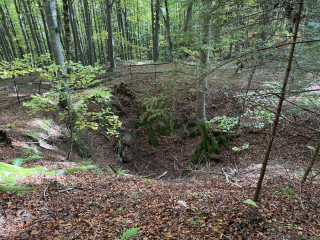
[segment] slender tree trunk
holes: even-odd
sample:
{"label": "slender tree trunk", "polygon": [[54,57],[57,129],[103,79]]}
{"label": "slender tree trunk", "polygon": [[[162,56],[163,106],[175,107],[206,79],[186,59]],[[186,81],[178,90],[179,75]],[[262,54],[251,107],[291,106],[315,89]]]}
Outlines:
{"label": "slender tree trunk", "polygon": [[32,20],[28,10],[28,7],[25,0],[21,0],[22,3],[24,7],[25,11],[25,13],[30,30],[31,34],[32,37],[34,42],[37,54],[39,56],[41,55],[41,51],[40,50],[38,39],[37,40],[35,29],[32,23]]}
{"label": "slender tree trunk", "polygon": [[14,42],[12,36],[9,26],[9,25],[6,19],[5,13],[2,6],[1,5],[0,3],[0,12],[2,20],[3,27],[4,29],[10,44],[14,59],[15,58],[17,58],[17,54]]}
{"label": "slender tree trunk", "polygon": [[83,0],[85,13],[85,22],[87,39],[88,47],[87,52],[89,60],[89,64],[93,66],[94,66],[95,62],[95,61],[94,57],[95,53],[94,45],[92,37],[93,35],[92,30],[92,26],[91,13],[88,5],[88,1],[87,0]]}
{"label": "slender tree trunk", "polygon": [[151,0],[151,9],[150,7],[151,11],[151,26],[152,42],[152,55],[153,57],[153,52],[155,37],[155,23],[154,8],[154,0]]}
{"label": "slender tree trunk", "polygon": [[156,0],[155,9],[155,15],[154,30],[154,34],[153,51],[153,61],[156,62],[158,61],[159,55],[159,36],[160,26],[159,22],[160,18],[160,0]]}
{"label": "slender tree trunk", "polygon": [[192,13],[193,5],[193,1],[189,1],[191,2],[188,4],[186,17],[184,23],[184,31],[185,33],[189,31],[191,26],[190,27],[190,23],[192,19]]}
{"label": "slender tree trunk", "polygon": [[126,37],[128,44],[127,43],[128,47],[128,57],[129,59],[133,59],[133,52],[132,45],[132,41],[129,29],[130,29],[129,23],[128,20],[128,13],[127,9],[126,5],[127,7],[127,3],[126,1],[125,6],[124,18],[125,24]]}
{"label": "slender tree trunk", "polygon": [[299,8],[297,18],[295,25],[295,27],[293,39],[293,43],[291,46],[290,54],[289,55],[287,67],[283,82],[283,83],[280,95],[275,118],[271,134],[268,145],[263,162],[262,169],[261,167],[260,177],[257,184],[256,190],[254,196],[254,201],[258,201],[260,192],[262,185],[268,162],[271,151],[276,133],[277,132],[277,128],[281,114],[283,102],[285,98],[287,82],[291,71],[291,69],[293,57],[294,52],[299,29],[299,27],[303,5],[304,0],[300,0],[299,4]]}
{"label": "slender tree trunk", "polygon": [[72,31],[73,38],[75,51],[75,58],[76,62],[81,61],[81,62],[84,66],[84,58],[82,53],[81,42],[80,37],[79,39],[79,34],[77,30],[78,29],[77,25],[77,21],[74,11],[72,0],[68,0],[69,7],[70,11],[70,19]]}
{"label": "slender tree trunk", "polygon": [[42,40],[41,42],[41,38],[39,32],[40,32],[38,26],[37,22],[33,13],[33,11],[30,0],[27,0],[28,11],[30,14],[30,18],[34,29],[35,35],[36,38],[39,46],[40,53],[43,54],[44,54],[44,50]]}
{"label": "slender tree trunk", "polygon": [[[202,138],[195,152],[189,161],[194,165],[198,163],[202,152],[204,153],[204,162],[208,160],[210,154],[215,152],[219,154],[220,150],[219,146],[217,142],[211,134],[209,128],[207,124],[206,111],[206,94],[208,91],[208,87],[207,78],[207,76],[200,77],[198,84],[197,99],[196,114],[197,122]],[[209,46],[211,38],[211,29],[212,13],[210,10],[212,7],[212,0],[201,0],[202,8],[201,12],[202,16],[202,46],[199,52],[200,54],[200,63],[202,71],[202,74],[205,74],[206,67],[209,62]]]}
{"label": "slender tree trunk", "polygon": [[[95,29],[96,35],[100,35],[100,33],[98,29],[97,22],[97,18],[95,10],[95,7],[92,8],[93,14],[93,20]],[[98,38],[97,42],[98,48],[99,58],[99,62],[102,63],[102,54],[99,40]],[[94,58],[97,60],[97,57]]]}
{"label": "slender tree trunk", "polygon": [[166,22],[167,34],[167,38],[169,47],[170,61],[173,62],[173,50],[170,31],[170,20],[168,4],[168,0],[165,0],[166,14]]}
{"label": "slender tree trunk", "polygon": [[[202,23],[202,30],[203,34],[202,41],[202,46],[199,52],[200,54],[200,65],[201,63],[203,69],[207,68],[206,67],[206,64],[209,63],[209,51],[208,46],[210,42],[211,34],[211,16],[208,16],[208,7],[212,4],[207,4],[208,0],[201,0],[202,4],[202,12],[203,16]],[[203,78],[203,79],[199,84],[199,90],[197,93],[197,119],[198,125],[204,124],[207,121],[206,116],[205,103],[206,105],[206,92],[208,91],[207,86],[207,78]]]}
{"label": "slender tree trunk", "polygon": [[124,25],[122,17],[122,15],[121,0],[118,0],[117,3],[117,17],[119,29],[119,31],[121,34],[121,43],[123,47],[123,55],[125,60],[128,60],[128,55],[127,44],[126,33],[125,35]]}
{"label": "slender tree trunk", "polygon": [[63,18],[64,22],[65,38],[65,45],[66,59],[67,61],[71,61],[72,60],[71,45],[71,39],[70,22],[69,5],[68,0],[63,0]]}
{"label": "slender tree trunk", "polygon": [[51,45],[50,40],[48,28],[47,23],[45,16],[44,10],[40,0],[38,0],[38,5],[39,7],[42,20],[45,32],[46,40],[49,52],[52,59],[53,59],[53,54]]}
{"label": "slender tree trunk", "polygon": [[112,14],[111,16],[112,10],[112,6],[110,2],[110,0],[106,0],[107,10],[107,21],[108,39],[108,53],[110,65],[110,71],[113,71],[116,67],[115,57],[114,48],[113,32],[112,25]]}
{"label": "slender tree trunk", "polygon": [[19,23],[22,31],[26,46],[27,50],[27,51],[31,56],[32,58],[32,50],[30,44],[29,38],[27,34],[26,30],[22,17],[20,13],[20,8],[17,2],[17,0],[14,0],[15,8],[19,19]]}
{"label": "slender tree trunk", "polygon": [[6,41],[4,33],[1,27],[0,28],[0,41],[2,46],[2,50],[7,61],[10,62],[12,61],[12,57],[10,52],[9,51],[9,47]]}
{"label": "slender tree trunk", "polygon": [[308,166],[305,171],[304,175],[301,181],[301,189],[306,180],[316,160],[320,149],[320,138],[319,141],[313,154],[310,162]]}
{"label": "slender tree trunk", "polygon": [[10,16],[10,13],[8,9],[6,1],[4,0],[5,7],[7,18],[8,16],[8,23],[9,21],[10,28],[12,31],[12,32],[14,39],[15,42],[17,47],[18,47],[19,55],[20,58],[23,58],[23,53],[24,55],[23,49],[20,43],[18,36],[17,36],[15,28],[12,20]]}

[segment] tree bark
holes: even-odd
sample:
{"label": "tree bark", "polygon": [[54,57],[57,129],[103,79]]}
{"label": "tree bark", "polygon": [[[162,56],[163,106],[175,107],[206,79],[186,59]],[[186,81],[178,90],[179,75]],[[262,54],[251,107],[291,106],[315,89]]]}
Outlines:
{"label": "tree bark", "polygon": [[27,51],[31,56],[32,59],[32,50],[30,44],[29,38],[26,31],[25,25],[22,18],[20,11],[20,8],[17,2],[17,0],[14,0],[15,7],[18,17],[20,26],[22,31],[26,46],[27,50]]}
{"label": "tree bark", "polygon": [[167,34],[167,38],[169,47],[170,61],[171,62],[173,62],[173,50],[171,37],[170,30],[170,20],[168,4],[168,0],[165,0],[166,14],[166,22]]}
{"label": "tree bark", "polygon": [[154,31],[153,48],[153,61],[156,62],[158,61],[159,55],[159,36],[160,26],[159,22],[160,18],[160,1],[158,0],[156,0],[155,9],[155,14]]}
{"label": "tree bark", "polygon": [[46,38],[46,40],[49,52],[53,60],[53,54],[51,45],[50,40],[48,28],[47,23],[45,16],[44,10],[40,0],[38,0],[38,4],[40,11],[41,16],[44,27]]}
{"label": "tree bark", "polygon": [[306,180],[316,160],[320,149],[320,139],[315,150],[313,154],[310,162],[306,170],[305,171],[304,175],[301,181],[301,189]]}
{"label": "tree bark", "polygon": [[267,149],[264,158],[262,167],[254,196],[254,201],[258,201],[260,192],[261,190],[262,184],[265,174],[269,158],[273,144],[281,114],[283,102],[285,98],[287,84],[291,70],[291,69],[295,47],[295,43],[297,39],[299,27],[303,5],[304,0],[300,0],[299,4],[299,8],[297,18],[295,25],[295,27],[293,39],[293,43],[291,46],[290,54],[289,55],[287,67],[283,82],[281,91],[277,108],[276,116],[275,117],[271,135],[269,141]]}
{"label": "tree bark", "polygon": [[70,92],[67,78],[66,77],[65,59],[63,53],[63,49],[58,28],[57,18],[56,5],[55,0],[44,0],[44,6],[47,20],[50,38],[50,41],[52,46],[53,54],[56,64],[62,66],[63,68],[62,72],[64,79],[64,83],[62,87],[63,94],[61,94],[60,99],[60,105],[61,107],[71,109],[71,103]]}
{"label": "tree bark", "polygon": [[15,46],[10,29],[8,23],[6,19],[5,13],[2,6],[1,5],[0,3],[0,12],[2,20],[3,27],[4,29],[10,44],[12,52],[14,58],[17,58],[17,54]]}
{"label": "tree bark", "polygon": [[112,25],[112,14],[111,16],[112,10],[112,6],[110,2],[110,0],[106,0],[107,10],[107,21],[108,39],[108,54],[110,65],[110,71],[113,71],[116,67],[115,57],[114,48],[113,32]]}
{"label": "tree bark", "polygon": [[28,7],[25,0],[21,0],[22,3],[24,7],[25,11],[25,13],[30,30],[31,34],[32,37],[34,42],[37,54],[39,57],[41,54],[41,53],[38,40],[36,34],[34,26],[33,26],[31,17],[28,10]]}
{"label": "tree bark", "polygon": [[93,36],[92,27],[91,12],[88,5],[88,1],[87,0],[83,0],[85,13],[85,20],[86,32],[88,47],[87,52],[88,56],[89,64],[93,66],[95,65],[95,52],[94,43],[92,37]]}

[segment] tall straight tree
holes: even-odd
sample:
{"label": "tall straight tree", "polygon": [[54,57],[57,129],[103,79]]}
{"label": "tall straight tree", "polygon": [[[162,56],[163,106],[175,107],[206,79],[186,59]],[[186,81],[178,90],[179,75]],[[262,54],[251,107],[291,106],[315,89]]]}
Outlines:
{"label": "tall straight tree", "polygon": [[155,15],[154,24],[153,22],[154,27],[153,48],[153,61],[156,62],[158,61],[159,55],[159,41],[160,23],[159,25],[160,17],[160,0],[156,0],[155,9]]}
{"label": "tall straight tree", "polygon": [[86,33],[88,46],[87,48],[87,52],[88,56],[89,64],[93,66],[95,65],[95,50],[94,43],[92,37],[93,37],[92,24],[91,12],[89,8],[88,2],[87,0],[83,0],[85,13],[85,19]]}
{"label": "tall straight tree", "polygon": [[201,30],[202,34],[201,38],[202,43],[199,50],[200,58],[200,64],[202,72],[202,76],[198,80],[197,103],[196,110],[196,114],[197,124],[201,134],[202,138],[194,154],[191,158],[191,163],[195,164],[199,163],[199,159],[202,152],[204,152],[205,161],[209,158],[209,154],[214,152],[220,154],[220,149],[217,142],[214,137],[210,135],[209,128],[207,124],[206,109],[206,95],[208,91],[208,86],[207,77],[205,72],[207,65],[209,62],[209,46],[211,38],[212,7],[214,1],[210,0],[201,0],[201,4],[202,28]]}
{"label": "tall straight tree", "polygon": [[45,16],[44,10],[40,0],[38,0],[38,4],[40,11],[42,20],[44,27],[46,38],[47,43],[49,52],[52,58],[53,58],[53,54],[51,44],[49,38],[50,40],[49,33],[47,23]]}
{"label": "tall straight tree", "polygon": [[29,10],[27,4],[25,0],[21,0],[22,3],[25,11],[25,15],[27,19],[28,24],[30,29],[31,35],[33,39],[35,46],[36,51],[38,56],[40,56],[42,53],[40,47],[39,42],[35,28],[32,23],[31,13],[30,15]]}
{"label": "tall straight tree", "polygon": [[17,54],[13,38],[10,30],[9,25],[6,18],[5,13],[2,6],[1,5],[0,3],[0,11],[3,27],[4,29],[10,44],[13,56],[15,59],[17,56]]}
{"label": "tall straight tree", "polygon": [[171,37],[170,30],[170,17],[169,13],[168,0],[165,0],[166,16],[166,21],[167,37],[169,47],[170,61],[173,62],[173,50]]}
{"label": "tall straight tree", "polygon": [[17,1],[18,0],[14,0],[14,3],[17,15],[18,15],[19,22],[23,35],[25,42],[25,43],[27,50],[28,53],[31,54],[31,58],[32,56],[32,52],[31,45],[29,39],[24,22],[22,16],[20,8],[20,6]]}
{"label": "tall straight tree", "polygon": [[112,5],[110,2],[110,0],[106,0],[107,12],[107,22],[108,40],[108,56],[110,64],[110,69],[108,70],[113,71],[116,67],[115,57],[114,46],[113,32],[112,25]]}
{"label": "tall straight tree", "polygon": [[[61,41],[59,32],[57,31],[58,27],[57,18],[56,5],[55,0],[44,0],[44,7],[46,15],[48,26],[50,38],[50,42],[52,47],[53,54],[56,64],[61,66],[63,67],[62,74],[66,77],[65,59],[63,53],[63,49]],[[71,105],[70,92],[67,78],[65,77],[65,80],[63,85],[62,90],[64,94],[61,94],[60,101],[60,106],[64,108],[68,107],[68,109],[71,109]]]}

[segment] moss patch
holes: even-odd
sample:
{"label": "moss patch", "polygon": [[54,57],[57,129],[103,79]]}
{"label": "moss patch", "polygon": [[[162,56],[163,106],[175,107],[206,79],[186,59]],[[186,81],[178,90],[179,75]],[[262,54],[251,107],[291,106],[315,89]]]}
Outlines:
{"label": "moss patch", "polygon": [[25,168],[12,165],[4,163],[0,163],[0,183],[5,183],[10,184],[14,183],[19,179],[32,175],[34,175],[45,170],[45,168],[37,167],[36,169],[35,167],[31,168]]}
{"label": "moss patch", "polygon": [[21,194],[23,194],[27,191],[30,190],[34,190],[35,188],[24,187],[12,186],[6,186],[0,185],[0,192],[3,192],[16,191]]}
{"label": "moss patch", "polygon": [[90,169],[94,169],[98,168],[94,165],[89,165],[91,166],[85,166],[76,168],[68,169],[63,169],[55,171],[45,173],[45,175],[51,175],[62,174],[78,172],[85,171]]}
{"label": "moss patch", "polygon": [[[207,124],[208,123],[204,123],[199,126],[201,130],[203,137],[196,149],[194,154],[191,156],[190,160],[190,164],[193,166],[204,163],[209,159],[211,159],[215,160],[217,158],[214,156],[209,156],[214,153],[219,154],[220,154],[220,150],[218,142],[215,139],[210,133],[210,130]],[[202,158],[202,154],[203,152],[203,156]]]}

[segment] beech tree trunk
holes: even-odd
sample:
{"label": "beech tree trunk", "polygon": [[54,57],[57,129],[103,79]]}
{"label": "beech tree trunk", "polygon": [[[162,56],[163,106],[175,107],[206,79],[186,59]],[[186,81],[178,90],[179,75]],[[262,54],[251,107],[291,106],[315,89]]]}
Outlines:
{"label": "beech tree trunk", "polygon": [[28,53],[31,54],[31,58],[32,56],[32,50],[30,44],[29,38],[26,31],[25,25],[22,18],[20,11],[20,8],[17,2],[17,0],[14,0],[15,8],[19,19],[19,23],[22,31],[26,46],[27,50]]}
{"label": "beech tree trunk", "polygon": [[17,54],[14,42],[12,36],[9,26],[9,25],[6,19],[5,13],[0,3],[0,11],[3,27],[4,29],[10,44],[12,52],[14,58],[17,58]]}
{"label": "beech tree trunk", "polygon": [[159,55],[159,36],[160,26],[159,22],[160,18],[160,1],[158,0],[156,0],[155,9],[154,29],[153,46],[153,61],[156,62],[158,61]]}
{"label": "beech tree trunk", "polygon": [[63,68],[62,73],[65,79],[62,89],[63,94],[60,95],[60,105],[61,107],[71,109],[71,105],[70,92],[67,78],[66,77],[65,59],[63,53],[63,49],[58,29],[57,16],[55,0],[44,0],[44,5],[49,32],[51,45],[52,46],[53,54],[56,64],[62,66]]}
{"label": "beech tree trunk", "polygon": [[113,71],[116,67],[115,57],[114,48],[113,30],[112,27],[112,14],[111,16],[112,10],[112,5],[110,2],[110,0],[106,0],[107,10],[107,21],[108,39],[108,56],[110,64],[110,71]]}
{"label": "beech tree trunk", "polygon": [[170,28],[170,20],[168,4],[168,0],[165,0],[166,16],[166,21],[167,37],[169,47],[170,61],[173,62],[173,48],[171,39]]}
{"label": "beech tree trunk", "polygon": [[89,64],[93,66],[95,65],[95,50],[94,43],[92,38],[93,34],[92,29],[92,25],[91,12],[88,5],[88,1],[87,0],[83,0],[85,13],[85,19],[86,33],[88,46],[87,51],[88,56]]}

